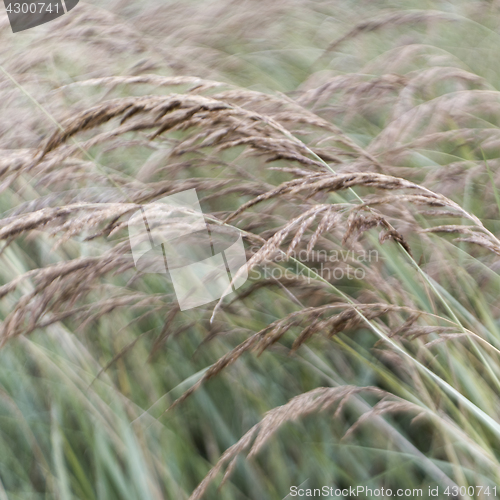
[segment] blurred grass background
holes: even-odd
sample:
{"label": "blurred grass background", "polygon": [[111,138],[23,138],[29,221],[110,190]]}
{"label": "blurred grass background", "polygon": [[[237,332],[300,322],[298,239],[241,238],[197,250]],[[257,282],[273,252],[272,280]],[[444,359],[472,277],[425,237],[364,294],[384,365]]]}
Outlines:
{"label": "blurred grass background", "polygon": [[[379,252],[380,261],[366,264],[373,278],[324,285],[249,281],[254,290],[221,310],[213,326],[209,322],[214,304],[177,315],[171,286],[155,275],[136,280],[134,268],[97,277],[98,286],[65,299],[60,322],[37,314],[53,297],[36,295],[33,315],[22,326],[30,334],[8,339],[6,325],[37,285],[28,279],[1,300],[4,345],[0,353],[0,499],[139,499],[188,498],[219,458],[270,410],[315,387],[377,386],[409,404],[391,408],[377,407],[378,396],[358,394],[335,417],[332,411],[316,412],[283,425],[253,459],[239,458],[236,468],[219,492],[215,480],[204,497],[227,499],[283,499],[293,486],[320,487],[423,488],[439,486],[443,499],[446,487],[463,486],[459,498],[488,498],[499,478],[500,343],[498,253],[448,236],[416,231],[449,222],[450,214],[423,214],[397,208],[387,214],[409,242],[415,259],[429,277],[426,281],[395,242],[379,243],[376,230],[369,230],[362,244]],[[500,231],[497,187],[500,183],[498,129],[500,114],[498,53],[500,5],[497,1],[420,2],[314,1],[118,1],[82,2],[69,14],[49,24],[13,36],[4,13],[0,13],[0,145],[2,229],[20,215],[49,206],[62,206],[68,196],[108,197],[110,177],[127,188],[130,178],[146,182],[229,179],[257,183],[256,195],[290,178],[290,173],[268,169],[265,157],[245,155],[245,146],[209,151],[200,164],[197,151],[187,151],[180,160],[171,152],[186,136],[182,129],[151,143],[128,133],[87,148],[99,167],[77,152],[73,164],[58,162],[44,172],[30,169],[23,159],[58,129],[48,114],[61,123],[96,104],[113,98],[189,92],[192,86],[130,85],[69,85],[75,82],[110,76],[191,76],[224,83],[224,89],[254,91],[297,103],[336,127],[382,164],[382,173],[410,180],[444,195],[480,219],[495,236]],[[222,357],[252,334],[299,310],[338,301],[337,288],[354,301],[393,304],[420,312],[375,323],[394,335],[405,356],[362,323],[349,326],[332,336],[317,334],[290,354],[291,345],[305,325],[297,325],[260,355],[248,352],[169,412],[164,411]],[[82,257],[103,255],[121,236],[84,241],[87,231],[60,242],[41,227],[12,240],[6,237],[1,255],[0,278],[2,286],[27,272]],[[294,202],[264,210],[258,233],[267,238],[305,206]],[[253,197],[250,191],[217,198],[218,188],[206,188],[201,202],[205,213],[229,212]],[[344,146],[342,163],[330,162],[338,172],[378,170]],[[328,139],[297,120],[295,136],[319,149]],[[269,103],[245,93],[244,106],[265,113]],[[353,192],[327,198],[327,203],[355,203]],[[341,438],[363,413],[369,415],[349,437]],[[410,358],[434,372],[443,384],[422,371]],[[289,168],[295,163],[279,158],[273,165]],[[430,347],[442,333],[457,335]],[[369,187],[354,188],[360,196],[371,195]],[[324,153],[337,154],[339,147],[324,146]],[[82,131],[81,141],[93,138],[93,131]],[[345,247],[333,232],[330,243]],[[139,299],[117,305],[120,292],[125,299]],[[444,388],[443,383],[456,390],[463,400]],[[450,224],[469,224],[457,216]],[[466,330],[482,338],[469,340]],[[425,415],[414,420],[416,407]]]}

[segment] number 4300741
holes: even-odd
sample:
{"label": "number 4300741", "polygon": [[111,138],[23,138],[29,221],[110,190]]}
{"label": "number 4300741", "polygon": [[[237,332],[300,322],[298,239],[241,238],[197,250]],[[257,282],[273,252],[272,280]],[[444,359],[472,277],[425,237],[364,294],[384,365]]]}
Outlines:
{"label": "number 4300741", "polygon": [[40,3],[32,2],[30,3],[20,3],[8,4],[6,9],[8,13],[22,13],[26,14],[31,13],[31,14],[47,12],[50,13],[54,12],[59,14],[59,4],[45,3],[46,2]]}
{"label": "number 4300741", "polygon": [[462,497],[466,496],[473,497],[479,497],[484,496],[488,497],[490,496],[497,497],[497,487],[495,486],[490,488],[488,485],[487,487],[481,486],[471,486],[467,487],[463,486],[460,487],[456,486],[451,487],[447,487],[443,493],[448,496],[458,497],[459,495]]}

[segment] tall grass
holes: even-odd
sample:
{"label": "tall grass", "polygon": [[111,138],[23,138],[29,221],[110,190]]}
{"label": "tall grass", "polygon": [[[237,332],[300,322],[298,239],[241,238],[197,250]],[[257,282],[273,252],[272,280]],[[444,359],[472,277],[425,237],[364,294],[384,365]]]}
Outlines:
{"label": "tall grass", "polygon": [[[23,34],[12,35],[5,15],[0,20],[0,241],[0,315],[0,499],[158,499],[163,498],[282,499],[292,487],[423,489],[423,497],[438,486],[441,498],[489,498],[499,483],[500,394],[499,259],[500,74],[496,64],[498,5],[494,2],[430,2],[423,7],[415,2],[208,1],[80,3],[69,15]],[[185,312],[179,311],[172,284],[162,276],[138,273],[129,251],[127,219],[143,205],[194,187],[213,232],[234,226],[245,239],[250,280],[230,298]]]}

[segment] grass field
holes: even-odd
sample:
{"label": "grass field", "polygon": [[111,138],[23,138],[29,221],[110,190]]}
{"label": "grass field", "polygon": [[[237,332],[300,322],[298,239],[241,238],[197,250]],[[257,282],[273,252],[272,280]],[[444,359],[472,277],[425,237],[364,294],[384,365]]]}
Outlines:
{"label": "grass field", "polygon": [[[500,495],[500,69],[498,59],[500,8],[499,1],[431,1],[213,0],[153,1],[80,2],[73,11],[45,25],[13,35],[2,5],[0,16],[0,500],[75,499],[254,499],[308,498],[321,492],[323,498],[435,498],[488,499]],[[134,212],[166,196],[195,188],[212,231],[234,230],[243,237],[250,275],[245,285],[223,300],[181,312],[169,277],[136,271],[128,237],[128,221]]]}

